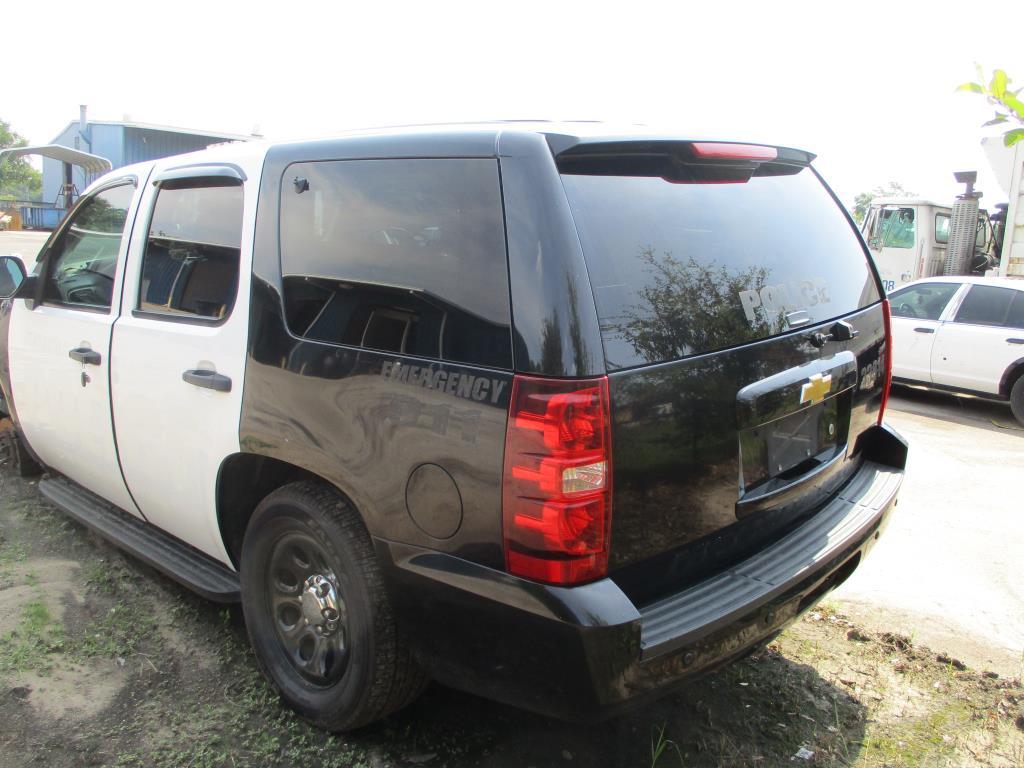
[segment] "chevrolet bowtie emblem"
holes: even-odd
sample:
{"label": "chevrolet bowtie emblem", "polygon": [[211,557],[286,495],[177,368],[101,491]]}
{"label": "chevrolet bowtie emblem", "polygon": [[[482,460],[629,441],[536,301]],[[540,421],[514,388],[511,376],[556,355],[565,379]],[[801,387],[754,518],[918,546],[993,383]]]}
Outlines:
{"label": "chevrolet bowtie emblem", "polygon": [[815,374],[809,378],[807,382],[802,385],[800,396],[800,404],[815,404],[823,401],[830,391],[832,378],[831,374]]}

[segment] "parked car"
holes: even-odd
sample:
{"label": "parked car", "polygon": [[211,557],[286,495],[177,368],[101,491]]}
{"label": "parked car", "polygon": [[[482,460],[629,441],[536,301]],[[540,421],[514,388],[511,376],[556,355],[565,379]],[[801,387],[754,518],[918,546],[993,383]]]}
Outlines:
{"label": "parked car", "polygon": [[321,727],[345,731],[375,721],[415,698],[428,679],[573,721],[602,717],[761,646],[853,572],[880,534],[901,484],[907,445],[882,422],[889,383],[888,305],[859,233],[801,150],[548,124],[491,124],[372,132],[321,142],[229,145],[115,170],[91,186],[45,246],[32,277],[7,258],[14,299],[2,305],[0,369],[6,408],[18,428],[20,469],[49,468],[39,490],[65,512],[212,600],[241,601],[256,658],[286,703]]}
{"label": "parked car", "polygon": [[895,380],[1010,402],[1015,418],[1024,425],[1024,280],[1016,278],[955,277],[929,278],[913,282],[890,294],[894,350],[893,375]]}

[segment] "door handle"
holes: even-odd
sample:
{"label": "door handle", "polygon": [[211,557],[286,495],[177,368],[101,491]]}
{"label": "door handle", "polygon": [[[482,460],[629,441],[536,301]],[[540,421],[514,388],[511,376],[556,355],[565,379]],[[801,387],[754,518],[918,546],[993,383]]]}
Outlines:
{"label": "door handle", "polygon": [[183,372],[182,378],[185,382],[198,387],[210,389],[220,392],[230,392],[232,387],[232,382],[230,378],[210,370],[202,369],[192,369]]}
{"label": "door handle", "polygon": [[930,334],[935,332],[935,329],[931,328],[923,327],[918,327],[914,328],[914,332]]}
{"label": "door handle", "polygon": [[1008,343],[1013,344],[1024,345],[1024,338],[1019,338],[1011,337],[1006,340]]}
{"label": "door handle", "polygon": [[102,358],[100,353],[85,347],[79,347],[69,351],[69,357],[74,360],[87,365],[100,365]]}

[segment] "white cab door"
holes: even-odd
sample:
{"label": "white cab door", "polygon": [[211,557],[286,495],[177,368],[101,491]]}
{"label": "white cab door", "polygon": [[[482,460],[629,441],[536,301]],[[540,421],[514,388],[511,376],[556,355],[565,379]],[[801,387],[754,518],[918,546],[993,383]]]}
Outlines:
{"label": "white cab door", "polygon": [[928,383],[932,382],[931,363],[935,339],[941,325],[939,321],[951,300],[961,288],[961,284],[953,282],[933,283],[921,283],[898,290],[889,296],[892,314],[893,354],[893,373],[895,377]]}
{"label": "white cab door", "polygon": [[83,197],[47,249],[39,273],[39,302],[16,300],[12,309],[9,336],[9,349],[12,395],[21,428],[28,442],[44,463],[128,512],[138,512],[126,488],[118,462],[118,448],[112,428],[109,375],[111,330],[117,318],[128,241],[142,186],[147,180],[131,178],[116,180]]}
{"label": "white cab door", "polygon": [[223,459],[239,450],[238,434],[246,353],[252,241],[258,178],[243,183],[244,173],[233,166],[173,170],[182,162],[171,159],[157,166],[142,202],[142,225],[135,232],[125,285],[125,313],[113,331],[112,370],[114,416],[125,479],[145,517],[155,525],[222,562],[229,563],[217,525],[216,492],[219,469]]}
{"label": "white cab door", "polygon": [[932,366],[934,383],[963,389],[995,394],[999,392],[1000,381],[1007,368],[1024,354],[1024,291],[991,285],[973,284],[961,302],[953,320],[943,323],[936,335]]}

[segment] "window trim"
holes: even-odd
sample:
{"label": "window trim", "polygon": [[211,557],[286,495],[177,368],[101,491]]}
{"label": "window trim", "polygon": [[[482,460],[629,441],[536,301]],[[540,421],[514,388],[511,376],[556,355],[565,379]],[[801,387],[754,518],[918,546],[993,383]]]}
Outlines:
{"label": "window trim", "polygon": [[53,265],[52,252],[55,245],[62,243],[76,216],[83,207],[101,193],[123,186],[130,185],[135,189],[127,213],[117,257],[115,264],[114,283],[116,287],[118,269],[122,271],[127,260],[126,256],[130,248],[130,242],[125,242],[126,234],[129,238],[136,216],[131,215],[138,191],[138,177],[134,174],[128,174],[105,182],[94,190],[80,197],[66,215],[58,228],[44,246],[37,260],[42,263],[36,298],[36,305],[85,312],[100,315],[111,315],[115,304],[113,292],[109,306],[63,302],[45,298],[46,287],[50,279]]}
{"label": "window trim", "polygon": [[134,303],[131,314],[134,318],[213,327],[224,325],[232,316],[239,297],[242,273],[241,241],[239,247],[239,263],[235,291],[229,308],[223,317],[215,318],[197,315],[191,315],[142,309],[142,280],[149,243],[151,226],[159,196],[163,192],[162,183],[166,181],[179,181],[211,179],[226,180],[230,181],[220,186],[241,188],[242,192],[242,228],[244,241],[245,213],[245,184],[244,177],[221,175],[195,171],[208,170],[215,166],[208,164],[181,167],[194,172],[189,174],[169,178],[160,173],[152,183],[157,189],[147,214],[142,251],[140,256]]}

